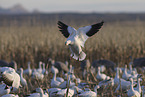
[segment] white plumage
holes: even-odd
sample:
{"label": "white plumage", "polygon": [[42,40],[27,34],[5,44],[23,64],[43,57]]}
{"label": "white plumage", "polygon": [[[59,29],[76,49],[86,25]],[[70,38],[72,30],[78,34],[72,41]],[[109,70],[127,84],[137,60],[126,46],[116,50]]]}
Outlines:
{"label": "white plumage", "polygon": [[65,24],[60,21],[58,21],[58,23],[60,30],[62,33],[67,39],[68,40],[64,43],[69,46],[71,53],[71,57],[72,57],[77,60],[81,61],[85,59],[86,55],[82,50],[82,47],[84,47],[85,41],[90,37],[99,31],[99,30],[102,26],[104,22],[103,21],[100,23],[95,24],[93,25],[82,27],[77,30],[76,29]]}

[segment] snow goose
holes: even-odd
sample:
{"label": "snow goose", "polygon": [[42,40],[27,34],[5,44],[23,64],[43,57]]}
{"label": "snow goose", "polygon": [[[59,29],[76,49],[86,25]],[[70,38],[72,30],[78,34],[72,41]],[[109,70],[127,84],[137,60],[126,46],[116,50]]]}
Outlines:
{"label": "snow goose", "polygon": [[23,76],[23,68],[20,68],[20,82],[22,86],[26,87],[27,86],[27,82],[25,78]]}
{"label": "snow goose", "polygon": [[32,72],[32,70],[30,66],[31,62],[28,62],[28,68],[24,70],[24,72],[23,73],[29,76],[31,76]]}
{"label": "snow goose", "polygon": [[0,86],[0,97],[3,95],[9,94],[10,93],[10,89],[7,85],[3,84],[1,85]]}
{"label": "snow goose", "polygon": [[[114,79],[114,84],[117,85],[118,85],[118,86],[115,91],[116,93],[118,89],[119,90],[120,89],[120,85],[121,85],[121,89],[124,90],[125,90],[129,89],[130,85],[130,81],[127,81],[121,78],[119,78],[119,68],[117,67],[116,75]],[[135,85],[134,83],[133,85]]]}
{"label": "snow goose", "polygon": [[[57,92],[56,95],[59,97],[65,97],[67,92],[67,87],[66,89],[62,89]],[[66,97],[73,97],[74,94],[74,90],[70,88],[68,91],[68,96]]]}
{"label": "snow goose", "polygon": [[68,45],[72,54],[71,53],[71,57],[72,57],[77,60],[81,61],[85,59],[86,55],[82,50],[82,47],[84,47],[85,42],[88,38],[92,36],[99,31],[99,30],[103,25],[104,22],[103,21],[99,23],[93,25],[82,27],[77,30],[74,28],[67,25],[60,21],[58,21],[58,28],[60,28],[60,30],[64,36],[65,37],[67,38],[67,42],[66,40],[65,45]]}
{"label": "snow goose", "polygon": [[143,75],[138,75],[137,78],[137,87],[134,88],[134,90],[139,91],[137,92],[141,93],[141,88],[140,81],[141,79],[139,78]]}
{"label": "snow goose", "polygon": [[33,69],[32,76],[33,79],[43,80],[44,76],[43,74],[39,72],[35,69]]}
{"label": "snow goose", "polygon": [[7,94],[2,96],[0,97],[20,97],[18,95],[10,94]]}
{"label": "snow goose", "polygon": [[6,84],[10,86],[12,86],[12,91],[15,92],[16,92],[19,87],[21,86],[20,83],[20,78],[19,74],[16,73],[15,70],[10,67],[6,68],[7,67],[3,67],[3,69],[1,68],[0,70],[2,74],[0,75],[2,75],[2,79],[4,82]]}
{"label": "snow goose", "polygon": [[127,73],[127,65],[125,65],[124,71],[122,75],[122,77],[123,79],[128,80],[132,75]]}
{"label": "snow goose", "polygon": [[97,90],[99,87],[97,84],[94,88],[94,91],[82,91],[79,95],[78,93],[78,97],[97,97]]}
{"label": "snow goose", "polygon": [[39,68],[35,70],[39,73],[42,73],[42,67],[41,67],[43,63],[40,61],[39,64]]}
{"label": "snow goose", "polygon": [[48,94],[43,92],[44,91],[40,88],[36,88],[33,92],[37,92],[35,93],[34,93],[24,96],[27,97],[48,97]]}
{"label": "snow goose", "polygon": [[58,88],[50,88],[49,90],[48,88],[48,93],[50,97],[59,97],[55,94],[62,89]]}
{"label": "snow goose", "polygon": [[139,97],[140,97],[140,93],[138,91],[134,90],[133,85],[133,80],[134,79],[130,78],[130,82],[131,80],[130,84],[130,88],[127,92],[127,95],[130,97],[134,97],[132,96]]}
{"label": "snow goose", "polygon": [[51,70],[53,73],[54,74],[52,79],[51,80],[51,88],[56,88],[62,83],[56,80],[56,75],[58,72],[58,70],[53,66],[52,65]]}
{"label": "snow goose", "polygon": [[[55,76],[57,75],[59,71],[58,70],[58,69],[53,66],[51,68],[52,73],[56,75]],[[64,79],[60,77],[56,77],[56,80],[60,82],[64,82]]]}
{"label": "snow goose", "polygon": [[100,67],[98,67],[98,72],[96,77],[99,81],[100,80],[110,79],[110,77],[100,72]]}
{"label": "snow goose", "polygon": [[69,72],[65,74],[65,79],[67,79],[67,78],[68,73],[70,78],[72,81],[77,78],[76,77],[74,74],[74,69],[70,63]]}

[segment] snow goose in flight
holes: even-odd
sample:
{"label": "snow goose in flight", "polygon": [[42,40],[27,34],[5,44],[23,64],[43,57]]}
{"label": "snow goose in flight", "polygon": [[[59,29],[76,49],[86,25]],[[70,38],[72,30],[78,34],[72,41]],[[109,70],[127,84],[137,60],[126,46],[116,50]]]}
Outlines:
{"label": "snow goose in flight", "polygon": [[68,45],[72,54],[70,55],[75,59],[81,61],[85,59],[86,55],[82,50],[82,47],[84,47],[85,42],[88,38],[92,36],[99,31],[99,30],[103,25],[104,22],[103,21],[99,23],[96,24],[83,27],[82,27],[77,30],[74,28],[67,25],[60,21],[58,21],[58,26],[60,29],[60,30],[64,36],[65,37],[68,39],[66,40],[65,44]]}

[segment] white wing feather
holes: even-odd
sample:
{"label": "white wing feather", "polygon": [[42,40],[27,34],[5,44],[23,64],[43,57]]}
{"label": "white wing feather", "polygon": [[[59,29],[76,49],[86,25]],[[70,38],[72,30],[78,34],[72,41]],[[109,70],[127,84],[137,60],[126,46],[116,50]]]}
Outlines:
{"label": "white wing feather", "polygon": [[80,40],[80,44],[83,48],[85,43],[85,42],[88,38],[89,37],[85,34],[91,29],[91,26],[84,26],[86,27],[82,27],[77,30],[78,32],[78,36]]}

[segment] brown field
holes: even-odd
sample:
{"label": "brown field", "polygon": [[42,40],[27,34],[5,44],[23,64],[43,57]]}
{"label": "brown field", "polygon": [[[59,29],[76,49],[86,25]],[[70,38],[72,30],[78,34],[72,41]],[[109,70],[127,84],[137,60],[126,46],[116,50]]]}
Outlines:
{"label": "brown field", "polygon": [[[69,20],[70,19],[60,19],[60,17],[55,16],[57,17],[52,17],[52,21],[51,19],[46,23],[47,20],[41,22],[41,18],[37,19],[38,18],[28,19],[24,20],[20,22],[17,18],[11,20],[6,18],[3,21],[0,26],[0,58],[1,60],[5,60],[9,62],[12,60],[16,61],[18,65],[18,68],[23,67],[24,69],[27,67],[27,63],[29,60],[32,64],[32,68],[37,67],[38,67],[38,62],[41,61],[47,63],[47,59],[50,57],[56,60],[63,61],[64,63],[64,61],[69,59],[70,53],[69,49],[64,44],[65,40],[66,40],[57,27],[57,21],[60,20],[76,28],[78,28],[82,26],[93,24],[97,22],[102,20],[102,18],[99,18],[99,20],[85,20],[84,17],[81,21],[81,18]],[[129,63],[129,56],[133,56],[133,58],[136,58],[145,56],[145,22],[137,19],[134,21],[122,21],[106,22],[100,31],[92,37],[88,39],[85,45],[84,51],[85,51],[87,55],[87,59],[90,59],[91,63],[94,60],[103,58],[104,59],[108,59],[113,61],[121,66],[121,64],[123,64],[122,66]],[[119,94],[112,93],[115,89],[111,87],[109,88],[112,88],[107,91],[107,90],[99,90],[98,92],[98,96],[100,97],[109,95],[113,95],[115,96]],[[52,74],[50,72],[50,75],[45,77],[44,81],[39,81],[39,84],[44,88],[49,88],[50,78],[52,78]],[[75,74],[78,74],[78,77],[82,77],[81,76],[79,71],[80,67],[80,62],[77,61],[73,59],[72,58],[71,63],[74,67],[79,67],[78,69],[75,69]],[[31,81],[30,79],[31,84],[29,88],[29,92],[31,91],[33,87],[38,87],[38,85],[37,81]],[[24,90],[21,90],[20,95],[27,94]],[[107,93],[102,94],[102,92],[100,91],[104,91]],[[124,92],[122,95],[126,95]]]}

